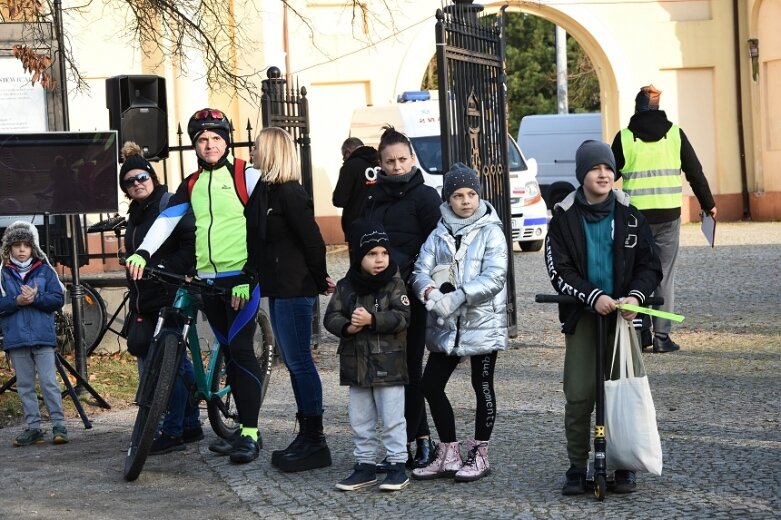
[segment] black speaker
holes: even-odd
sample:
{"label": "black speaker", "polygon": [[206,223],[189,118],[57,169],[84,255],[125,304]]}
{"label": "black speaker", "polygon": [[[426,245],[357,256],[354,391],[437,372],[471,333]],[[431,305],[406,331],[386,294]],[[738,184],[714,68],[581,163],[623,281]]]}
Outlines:
{"label": "black speaker", "polygon": [[135,141],[144,151],[145,157],[150,160],[164,159],[168,157],[169,150],[166,112],[167,106],[166,99],[165,78],[151,75],[124,75],[106,78],[106,106],[109,110],[109,122],[111,130],[117,130],[120,150],[125,141]]}

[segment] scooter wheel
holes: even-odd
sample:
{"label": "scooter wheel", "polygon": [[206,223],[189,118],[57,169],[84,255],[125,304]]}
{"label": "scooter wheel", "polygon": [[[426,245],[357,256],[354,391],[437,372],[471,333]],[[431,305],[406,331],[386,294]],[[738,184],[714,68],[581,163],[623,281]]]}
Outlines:
{"label": "scooter wheel", "polygon": [[594,492],[595,496],[598,501],[604,501],[607,489],[606,478],[604,475],[596,475],[594,481]]}

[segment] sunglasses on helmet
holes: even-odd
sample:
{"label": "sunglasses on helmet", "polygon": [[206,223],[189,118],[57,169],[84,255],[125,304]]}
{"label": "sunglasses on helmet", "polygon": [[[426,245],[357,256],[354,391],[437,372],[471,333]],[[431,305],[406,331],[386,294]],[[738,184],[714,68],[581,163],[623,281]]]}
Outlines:
{"label": "sunglasses on helmet", "polygon": [[141,173],[133,177],[129,177],[122,180],[122,185],[125,189],[132,187],[136,183],[142,184],[143,183],[150,180],[151,178],[150,174],[146,173]]}
{"label": "sunglasses on helmet", "polygon": [[211,119],[215,119],[220,120],[225,119],[225,115],[221,111],[212,109],[204,109],[197,112],[193,115],[193,119],[198,120]]}

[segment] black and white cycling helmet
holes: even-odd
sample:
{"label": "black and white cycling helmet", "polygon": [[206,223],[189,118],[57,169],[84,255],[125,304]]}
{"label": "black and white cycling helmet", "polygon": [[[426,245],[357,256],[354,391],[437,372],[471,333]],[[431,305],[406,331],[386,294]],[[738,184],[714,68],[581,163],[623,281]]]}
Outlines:
{"label": "black and white cycling helmet", "polygon": [[188,123],[187,131],[192,143],[194,144],[199,135],[206,130],[214,131],[223,137],[227,143],[230,139],[231,126],[230,122],[223,112],[217,109],[205,108],[195,112],[191,117]]}

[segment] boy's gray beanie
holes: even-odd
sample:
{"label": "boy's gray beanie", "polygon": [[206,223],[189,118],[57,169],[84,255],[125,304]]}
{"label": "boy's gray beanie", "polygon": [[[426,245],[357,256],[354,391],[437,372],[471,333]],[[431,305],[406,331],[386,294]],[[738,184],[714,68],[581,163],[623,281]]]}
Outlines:
{"label": "boy's gray beanie", "polygon": [[576,152],[576,178],[581,186],[586,175],[595,165],[604,164],[608,165],[614,173],[614,180],[619,179],[614,155],[610,146],[602,142],[594,140],[585,140],[579,147]]}

